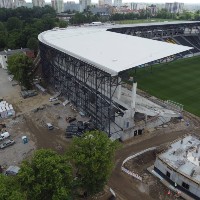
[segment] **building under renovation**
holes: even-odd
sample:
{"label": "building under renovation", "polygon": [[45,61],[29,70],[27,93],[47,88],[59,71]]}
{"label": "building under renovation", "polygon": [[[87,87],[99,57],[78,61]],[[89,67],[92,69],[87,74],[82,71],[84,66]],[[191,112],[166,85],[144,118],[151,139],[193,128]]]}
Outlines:
{"label": "building under renovation", "polygon": [[[108,133],[108,135],[114,139],[119,138],[123,140],[142,133],[144,126],[154,127],[170,121],[171,117],[180,117],[180,109],[172,109],[170,102],[162,105],[154,101],[137,94],[137,83],[134,77],[130,77],[129,72],[138,67],[150,65],[157,63],[169,61],[181,55],[182,52],[187,52],[193,49],[193,47],[179,45],[172,43],[168,43],[131,35],[121,34],[120,27],[116,27],[116,25],[102,26],[100,23],[99,26],[91,26],[75,27],[64,29],[55,29],[44,32],[39,35],[40,47],[40,54],[42,66],[43,77],[46,81],[56,92],[60,92],[67,99],[79,110],[89,116],[94,123],[95,127]],[[122,26],[121,31],[129,31],[134,29]],[[127,87],[127,80],[133,86]],[[175,23],[173,27],[178,27]],[[169,27],[173,25],[169,24]]]}
{"label": "building under renovation", "polygon": [[189,135],[172,143],[166,151],[158,155],[154,165],[154,169],[159,175],[167,180],[174,186],[181,191],[183,191],[194,199],[200,199],[200,139],[195,136]]}

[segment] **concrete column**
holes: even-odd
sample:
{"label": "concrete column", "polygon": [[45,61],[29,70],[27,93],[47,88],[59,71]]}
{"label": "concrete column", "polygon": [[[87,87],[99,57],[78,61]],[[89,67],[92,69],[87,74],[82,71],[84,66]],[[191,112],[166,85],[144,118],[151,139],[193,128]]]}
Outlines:
{"label": "concrete column", "polygon": [[137,82],[134,82],[133,84],[132,91],[132,95],[131,108],[134,109],[135,109],[136,99],[136,92],[137,86]]}
{"label": "concrete column", "polygon": [[147,123],[147,114],[145,114],[145,123]]}
{"label": "concrete column", "polygon": [[121,98],[121,79],[122,78],[118,77],[118,83],[120,83],[120,85],[117,86],[117,99],[120,99]]}

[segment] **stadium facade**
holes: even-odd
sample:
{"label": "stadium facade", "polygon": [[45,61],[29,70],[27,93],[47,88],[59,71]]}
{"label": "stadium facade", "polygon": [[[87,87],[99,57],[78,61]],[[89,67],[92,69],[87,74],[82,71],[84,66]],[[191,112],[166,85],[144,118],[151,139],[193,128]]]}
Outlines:
{"label": "stadium facade", "polygon": [[[44,32],[39,35],[40,47],[40,54],[42,66],[43,76],[46,81],[56,92],[60,92],[67,99],[79,110],[83,112],[93,120],[95,127],[108,133],[113,139],[120,138],[124,140],[138,134],[142,134],[142,130],[147,126],[157,126],[168,121],[173,117],[177,117],[181,114],[179,108],[171,104],[160,105],[136,93],[137,85],[134,77],[129,77],[129,72],[135,68],[165,61],[166,62],[174,59],[176,55],[180,57],[182,53],[191,51],[193,48],[191,47],[153,40],[149,35],[157,37],[158,32],[164,34],[165,32],[171,34],[172,30],[180,30],[176,35],[181,35],[184,27],[184,31],[189,28],[194,29],[199,32],[200,22],[180,22],[178,23],[171,23],[131,26],[100,26],[76,27],[64,29],[55,29]],[[128,88],[125,83],[127,80],[132,81],[132,87]],[[140,36],[148,32],[148,39]],[[140,123],[141,115],[145,124]],[[178,109],[170,109],[173,107]]]}

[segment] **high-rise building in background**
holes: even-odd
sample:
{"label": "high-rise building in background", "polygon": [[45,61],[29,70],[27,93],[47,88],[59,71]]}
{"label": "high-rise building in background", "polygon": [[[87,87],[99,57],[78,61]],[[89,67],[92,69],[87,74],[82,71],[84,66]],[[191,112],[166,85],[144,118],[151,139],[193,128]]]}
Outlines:
{"label": "high-rise building in background", "polygon": [[45,5],[45,0],[32,0],[32,2],[33,6],[44,7]]}
{"label": "high-rise building in background", "polygon": [[84,11],[84,9],[85,9],[89,6],[91,6],[91,0],[79,0],[80,8],[80,12]]}
{"label": "high-rise building in background", "polygon": [[64,11],[78,11],[79,13],[80,9],[80,5],[78,4],[74,1],[66,1],[68,2],[64,3]]}
{"label": "high-rise building in background", "polygon": [[131,3],[131,10],[139,11],[140,10],[146,10],[147,6],[146,4],[142,3]]}
{"label": "high-rise building in background", "polygon": [[12,8],[13,6],[13,0],[0,0],[0,8]]}
{"label": "high-rise building in background", "polygon": [[165,3],[165,8],[168,12],[173,13],[181,13],[183,11],[184,7],[184,3],[181,3],[176,2],[172,3]]}
{"label": "high-rise building in background", "polygon": [[108,6],[112,6],[112,0],[99,0],[99,6],[102,7]]}
{"label": "high-rise building in background", "polygon": [[24,0],[14,0],[14,4],[13,7],[16,8],[24,6],[25,8],[26,4],[26,1]]}
{"label": "high-rise building in background", "polygon": [[123,6],[122,5],[122,0],[114,0],[114,6],[119,7]]}
{"label": "high-rise building in background", "polygon": [[52,0],[51,3],[52,7],[54,8],[57,13],[60,13],[64,11],[64,5],[63,0]]}
{"label": "high-rise building in background", "polygon": [[149,6],[148,5],[148,9],[150,16],[156,16],[157,12],[157,6],[153,4]]}

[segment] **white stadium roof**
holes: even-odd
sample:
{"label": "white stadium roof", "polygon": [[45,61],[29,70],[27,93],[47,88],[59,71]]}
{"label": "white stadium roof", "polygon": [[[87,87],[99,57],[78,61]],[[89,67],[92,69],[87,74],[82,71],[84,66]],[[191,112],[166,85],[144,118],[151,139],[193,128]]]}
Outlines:
{"label": "white stadium roof", "polygon": [[47,45],[72,56],[83,61],[93,65],[98,68],[114,76],[118,74],[119,72],[142,65],[163,58],[192,49],[191,47],[188,47],[149,39],[132,36],[118,33],[107,31],[108,27],[80,27],[76,28],[58,29],[51,30],[41,33],[38,37],[41,42]]}

